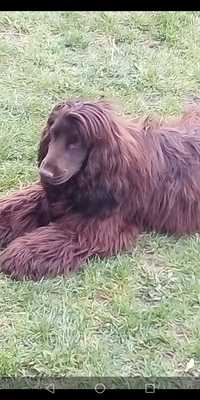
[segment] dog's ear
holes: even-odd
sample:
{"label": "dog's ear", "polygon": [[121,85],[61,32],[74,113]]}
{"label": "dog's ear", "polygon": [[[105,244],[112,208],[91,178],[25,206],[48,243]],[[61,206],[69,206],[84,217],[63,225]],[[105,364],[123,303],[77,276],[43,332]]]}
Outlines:
{"label": "dog's ear", "polygon": [[79,202],[80,208],[82,207],[85,213],[91,215],[101,214],[111,209],[116,207],[123,194],[123,183],[119,174],[118,173],[118,168],[116,164],[120,164],[118,147],[114,142],[112,148],[108,146],[104,145],[95,146],[91,151],[88,157],[86,166],[81,177],[81,184],[83,188],[87,188],[87,190],[80,190],[80,198],[78,198],[78,193],[75,193],[74,202]]}
{"label": "dog's ear", "polygon": [[46,125],[43,129],[41,135],[38,151],[38,158],[37,156],[38,168],[45,157],[48,151],[49,141],[50,143],[50,138],[49,131],[51,126],[54,122],[55,121],[56,113],[65,106],[66,103],[64,101],[55,105],[51,112],[50,112]]}

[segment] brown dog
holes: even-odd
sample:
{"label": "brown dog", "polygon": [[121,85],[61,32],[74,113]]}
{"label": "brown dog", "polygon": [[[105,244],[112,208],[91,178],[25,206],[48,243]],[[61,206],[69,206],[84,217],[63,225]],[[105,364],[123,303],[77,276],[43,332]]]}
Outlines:
{"label": "brown dog", "polygon": [[65,274],[77,269],[92,256],[111,256],[131,247],[140,231],[147,230],[176,234],[200,232],[200,110],[196,107],[175,121],[166,123],[145,121],[134,122],[118,116],[111,108],[109,104],[100,101],[88,102],[61,102],[50,113],[47,124],[42,133],[38,156],[40,177],[40,182],[0,200],[0,239],[2,246],[7,247],[0,255],[0,270],[18,279],[25,277],[37,280],[43,277]]}

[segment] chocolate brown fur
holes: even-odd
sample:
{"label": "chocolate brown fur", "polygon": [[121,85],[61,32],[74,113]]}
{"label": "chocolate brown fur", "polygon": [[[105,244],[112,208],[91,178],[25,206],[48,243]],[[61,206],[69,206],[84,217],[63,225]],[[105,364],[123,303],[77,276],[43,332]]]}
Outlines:
{"label": "chocolate brown fur", "polygon": [[68,139],[74,130],[89,151],[80,169],[68,181],[56,186],[43,180],[21,191],[0,200],[0,237],[1,245],[6,247],[0,255],[0,270],[18,279],[27,278],[37,280],[43,277],[66,275],[70,272],[78,269],[90,258],[96,255],[102,257],[114,255],[131,247],[141,231],[153,231],[179,235],[200,232],[200,108],[195,107],[176,120],[164,122],[145,120],[133,121],[118,116],[107,103],[98,102],[64,102],[57,105],[51,112],[41,137],[38,155],[38,164],[41,165],[48,155],[51,128],[60,117],[68,126],[66,133]]}

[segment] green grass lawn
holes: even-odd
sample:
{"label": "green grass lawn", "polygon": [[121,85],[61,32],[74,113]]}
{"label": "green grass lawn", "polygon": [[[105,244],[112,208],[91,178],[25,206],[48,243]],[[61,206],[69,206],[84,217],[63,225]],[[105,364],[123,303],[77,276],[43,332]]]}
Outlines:
{"label": "green grass lawn", "polygon": [[[30,282],[15,282],[0,274],[0,376],[20,376],[40,374],[51,376],[167,376],[200,375],[200,237],[196,235],[178,240],[154,234],[142,236],[133,252],[108,260],[91,262],[87,267],[67,281],[61,277],[36,283]],[[36,152],[41,129],[52,106],[59,100],[69,97],[95,98],[103,96],[121,103],[123,112],[141,114],[158,112],[162,115],[173,115],[181,111],[186,103],[199,100],[200,92],[200,12],[4,12],[0,12],[0,189],[2,195],[37,179]],[[190,361],[191,369],[185,372]]]}

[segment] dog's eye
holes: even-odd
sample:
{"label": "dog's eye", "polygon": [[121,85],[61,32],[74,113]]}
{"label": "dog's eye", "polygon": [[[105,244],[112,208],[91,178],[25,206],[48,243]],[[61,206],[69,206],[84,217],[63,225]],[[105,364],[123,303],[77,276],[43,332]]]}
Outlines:
{"label": "dog's eye", "polygon": [[68,149],[71,150],[75,149],[79,146],[79,142],[72,142],[74,143],[70,143],[68,146]]}
{"label": "dog's eye", "polygon": [[68,138],[67,143],[67,147],[71,150],[77,148],[79,146],[80,142],[78,139],[79,138],[75,135],[72,135],[72,136]]}

